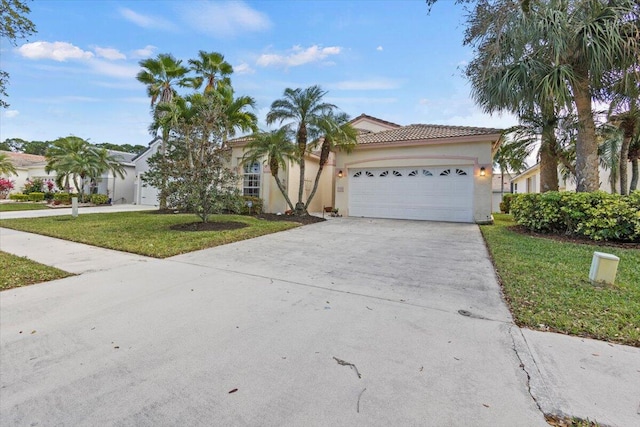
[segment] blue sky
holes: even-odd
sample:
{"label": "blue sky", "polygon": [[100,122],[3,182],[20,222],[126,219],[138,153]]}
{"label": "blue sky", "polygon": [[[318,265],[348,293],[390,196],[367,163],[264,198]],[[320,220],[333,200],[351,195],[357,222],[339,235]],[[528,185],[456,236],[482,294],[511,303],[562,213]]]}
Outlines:
{"label": "blue sky", "polygon": [[14,137],[29,140],[49,140],[68,135],[75,135],[96,142],[147,144],[151,138],[147,130],[150,120],[149,100],[144,86],[135,79],[139,60],[169,52],[186,63],[201,50],[221,52],[234,68],[232,82],[237,94],[255,97],[261,127],[266,128],[264,118],[272,101],[280,97],[285,88],[306,87],[317,83],[329,92],[325,98],[353,117],[364,113],[403,125],[417,123],[496,127],[507,127],[516,123],[511,116],[488,116],[473,105],[461,68],[471,57],[471,49],[462,46],[465,11],[451,0],[441,0],[428,15],[424,0],[308,1],[175,1],[37,0],[29,3],[32,11],[29,17],[36,25],[38,33],[14,47],[3,40],[1,48],[2,68],[12,74],[8,88],[10,108],[0,111],[0,140]]}

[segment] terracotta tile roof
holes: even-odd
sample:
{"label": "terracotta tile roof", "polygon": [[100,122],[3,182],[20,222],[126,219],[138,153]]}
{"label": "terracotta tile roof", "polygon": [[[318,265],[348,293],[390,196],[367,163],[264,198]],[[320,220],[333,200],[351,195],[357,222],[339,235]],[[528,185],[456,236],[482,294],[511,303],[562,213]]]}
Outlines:
{"label": "terracotta tile roof", "polygon": [[377,118],[363,113],[363,114],[360,115],[352,119],[349,123],[351,123],[359,119],[364,118],[381,123],[385,125],[392,126],[398,128],[402,126],[389,121],[388,121]]}
{"label": "terracotta tile roof", "polygon": [[44,156],[38,155],[29,154],[7,151],[0,151],[0,153],[6,154],[16,168],[17,167],[30,166],[30,165],[46,163],[47,161]]}
{"label": "terracotta tile roof", "polygon": [[359,144],[370,144],[400,142],[415,141],[420,140],[458,137],[487,135],[501,133],[502,129],[457,126],[413,124],[391,130],[374,133],[362,134],[358,136],[358,140]]}

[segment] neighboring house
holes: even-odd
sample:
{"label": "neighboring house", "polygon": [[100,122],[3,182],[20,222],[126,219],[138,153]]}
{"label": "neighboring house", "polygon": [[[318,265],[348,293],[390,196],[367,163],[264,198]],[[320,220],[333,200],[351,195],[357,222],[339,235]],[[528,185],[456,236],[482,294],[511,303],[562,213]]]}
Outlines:
{"label": "neighboring house", "polygon": [[55,180],[55,172],[47,173],[45,169],[47,162],[44,156],[6,151],[0,151],[0,153],[6,154],[14,166],[18,175],[5,176],[14,182],[14,187],[11,193],[21,193],[27,180],[33,180],[37,178],[40,178],[44,180]]}
{"label": "neighboring house", "polygon": [[[112,150],[108,150],[110,154],[116,157],[119,161],[123,163],[125,175],[124,179],[119,176],[114,177],[110,172],[106,172],[96,181],[95,185],[86,184],[85,191],[89,193],[94,193],[107,194],[112,199],[112,203],[134,203],[135,176],[135,166],[132,162],[134,154],[116,151]],[[8,178],[14,181],[14,189],[10,192],[15,193],[23,191],[26,180],[33,180],[38,178],[55,181],[56,177],[55,170],[48,173],[45,170],[47,162],[45,156],[6,151],[0,151],[8,156],[12,162],[19,176],[8,176]]]}
{"label": "neighboring house", "polygon": [[[538,163],[511,179],[511,183],[514,193],[540,193],[540,167]],[[611,193],[611,185],[609,182],[610,170],[599,167],[600,190]],[[559,191],[576,191],[576,184],[574,178],[564,179],[559,171]],[[631,179],[631,169],[629,166],[628,171],[628,183]],[[619,189],[619,183],[615,186]]]}
{"label": "neighboring house", "polygon": [[[363,114],[350,122],[359,132],[357,147],[350,153],[340,151],[332,154],[323,172],[318,190],[309,208],[309,212],[319,212],[325,207],[335,207],[345,216],[428,220],[460,222],[491,222],[492,200],[492,152],[501,134],[501,129],[429,125],[416,125],[402,126]],[[284,212],[288,209],[265,161],[243,166],[241,160],[249,139],[245,137],[230,141],[232,152],[231,166],[236,168],[241,178],[239,185],[244,195],[258,196],[264,200],[264,210],[271,213]],[[141,178],[148,169],[147,159],[157,151],[161,141],[157,139],[150,143],[149,149],[135,158],[137,182],[136,203],[158,206],[157,189],[143,186]],[[298,191],[299,169],[296,163],[278,172],[291,200],[295,205]],[[306,171],[304,192],[305,200],[311,191],[320,159],[314,152],[306,156]]]}
{"label": "neighboring house", "polygon": [[511,179],[515,176],[507,171],[502,174],[499,170],[493,172],[492,181],[492,212],[500,212],[500,203],[502,200],[504,194],[511,194]]}
{"label": "neighboring house", "polygon": [[143,180],[143,176],[149,169],[148,161],[150,157],[157,153],[161,144],[161,138],[157,137],[150,142],[147,149],[132,158],[135,170],[134,196],[133,201],[134,204],[154,206],[158,206],[158,191],[156,188],[146,185]]}

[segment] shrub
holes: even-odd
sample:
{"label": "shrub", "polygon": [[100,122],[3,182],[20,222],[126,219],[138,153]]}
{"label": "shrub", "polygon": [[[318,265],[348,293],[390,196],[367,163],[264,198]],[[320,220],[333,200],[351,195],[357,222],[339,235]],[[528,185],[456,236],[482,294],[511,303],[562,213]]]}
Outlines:
{"label": "shrub", "polygon": [[44,192],[45,186],[44,180],[41,178],[36,178],[32,180],[28,179],[26,180],[23,191],[24,194],[36,193],[40,193]]}
{"label": "shrub", "polygon": [[[263,201],[261,198],[257,197],[246,196],[242,196],[242,206],[240,212],[243,215],[255,215],[263,213]],[[251,204],[251,207],[248,206]]]}
{"label": "shrub", "polygon": [[42,192],[33,192],[28,194],[28,200],[30,201],[39,202],[44,200],[45,194]]}
{"label": "shrub", "polygon": [[8,194],[14,187],[14,183],[13,181],[6,178],[1,178],[0,176],[0,198],[5,198]]}
{"label": "shrub", "polygon": [[512,200],[512,213],[517,223],[531,230],[546,233],[560,233],[584,236],[597,241],[603,240],[640,241],[640,192],[637,191],[628,196],[623,196],[601,192],[588,193],[550,192],[539,194],[522,194]]}
{"label": "shrub", "polygon": [[27,194],[19,193],[9,194],[9,199],[12,200],[21,202],[24,201],[28,201],[28,196]]}
{"label": "shrub", "polygon": [[90,200],[92,204],[99,205],[103,205],[108,203],[109,202],[109,198],[107,195],[103,194],[92,194]]}
{"label": "shrub", "polygon": [[59,193],[55,193],[53,197],[54,203],[59,204],[70,204],[71,202],[71,197],[70,193],[61,192]]}
{"label": "shrub", "polygon": [[508,193],[503,195],[502,201],[499,206],[501,211],[502,212],[506,213],[510,213],[511,209],[511,203],[516,194]]}

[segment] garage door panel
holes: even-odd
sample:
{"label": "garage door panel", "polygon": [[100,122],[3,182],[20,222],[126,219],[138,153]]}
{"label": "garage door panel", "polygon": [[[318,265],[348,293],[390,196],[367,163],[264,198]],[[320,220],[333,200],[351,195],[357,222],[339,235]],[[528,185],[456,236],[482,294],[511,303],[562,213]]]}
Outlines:
{"label": "garage door panel", "polygon": [[349,216],[356,216],[386,218],[433,220],[464,222],[472,222],[473,190],[473,179],[470,168],[462,166],[451,167],[385,168],[354,169],[349,172]]}

